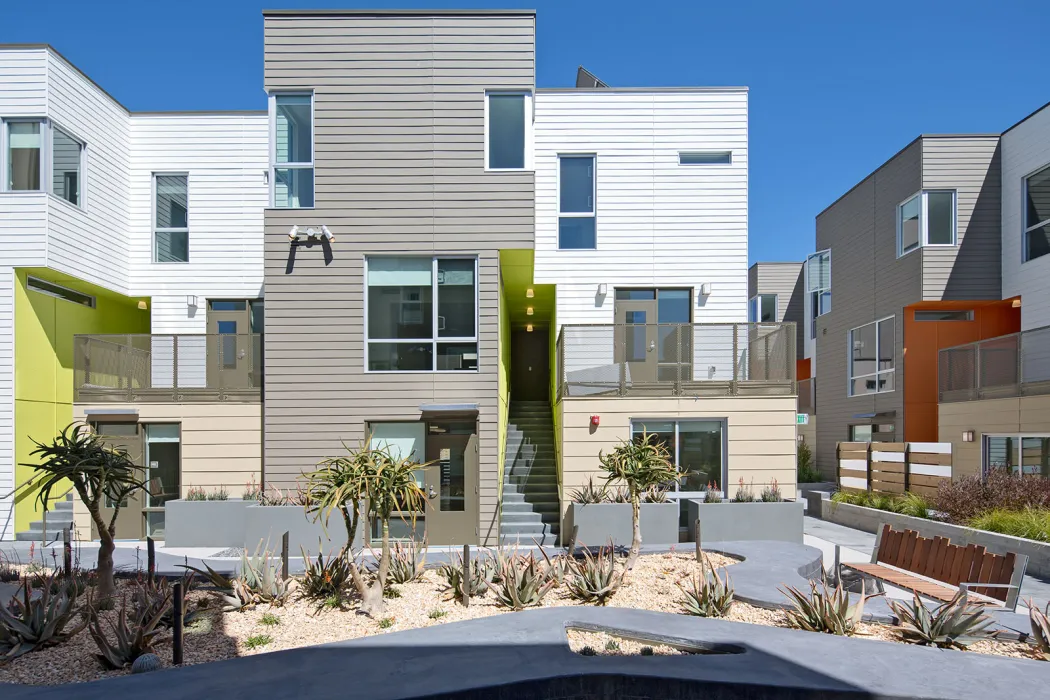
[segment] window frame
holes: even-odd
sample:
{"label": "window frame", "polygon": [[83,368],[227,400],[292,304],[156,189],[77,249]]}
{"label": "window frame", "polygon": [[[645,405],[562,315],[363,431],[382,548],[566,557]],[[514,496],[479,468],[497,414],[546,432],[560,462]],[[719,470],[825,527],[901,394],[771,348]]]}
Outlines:
{"label": "window frame", "polygon": [[[678,165],[686,167],[728,167],[734,165],[734,153],[732,149],[724,150],[689,149],[691,150],[683,150],[678,152]],[[724,157],[728,160],[715,160],[695,162],[684,162],[684,158],[693,157],[691,156],[710,157]]]}
{"label": "window frame", "polygon": [[[88,143],[74,131],[45,116],[17,116],[15,117],[0,117],[0,194],[9,194],[20,195],[36,193],[45,193],[68,205],[87,212],[87,196]],[[37,189],[29,190],[11,190],[8,185],[9,151],[9,125],[13,123],[36,123],[40,125],[40,181]],[[80,145],[78,179],[78,202],[74,204],[54,192],[53,173],[54,133],[56,129]]]}
{"label": "window frame", "polygon": [[[491,89],[484,92],[484,172],[526,172],[534,170],[534,125],[535,117],[533,91],[526,89]],[[524,149],[523,166],[519,168],[489,168],[490,126],[489,97],[493,95],[524,96],[523,108],[524,112]]]}
{"label": "window frame", "polygon": [[1027,432],[1006,432],[980,433],[981,453],[981,459],[980,464],[982,481],[986,480],[990,470],[988,465],[989,451],[989,439],[998,438],[1011,438],[1015,440],[1018,459],[1018,474],[1023,474],[1023,442],[1024,438],[1035,439],[1050,439],[1050,433],[1034,431]]}
{"label": "window frame", "polygon": [[[675,454],[671,456],[675,464],[679,464],[680,442],[680,422],[716,422],[720,423],[721,447],[721,479],[719,491],[727,498],[728,462],[728,419],[723,416],[708,416],[694,415],[674,417],[649,416],[637,417],[632,415],[629,419],[629,439],[633,440],[635,433],[635,423],[649,423],[661,422],[674,424],[675,446]],[[686,491],[680,490],[680,481],[676,480],[675,489],[666,492],[669,500],[673,499],[677,501],[682,499],[701,498],[705,497],[706,491]]]}
{"label": "window frame", "polygon": [[[589,151],[581,152],[560,152],[555,155],[557,161],[555,183],[556,190],[557,240],[557,251],[584,251],[597,250],[599,241],[597,222],[597,153]],[[561,208],[561,163],[563,158],[578,159],[590,158],[592,163],[592,204],[590,212],[572,212],[562,213]],[[565,248],[561,247],[560,224],[562,217],[569,218],[594,218],[594,247]]]}
{"label": "window frame", "polygon": [[[898,259],[923,248],[946,248],[958,246],[958,193],[957,189],[941,188],[921,189],[898,203],[895,211],[896,231],[896,255]],[[929,195],[937,193],[952,193],[952,208],[951,228],[952,238],[950,243],[929,243],[929,236],[928,215],[929,211],[928,200]],[[919,200],[919,230],[918,243],[907,251],[903,250],[902,232],[903,226],[902,207],[918,197]]]}
{"label": "window frame", "polygon": [[[896,377],[894,376],[893,388],[886,390],[878,390],[878,378],[884,374],[893,374],[896,370],[896,342],[897,330],[895,322],[895,315],[889,315],[847,330],[847,397],[861,397],[879,394],[894,393],[897,387]],[[854,375],[852,364],[853,347],[852,334],[868,326],[874,324],[876,333],[875,350],[875,362],[876,368],[875,372],[858,375]],[[887,320],[892,320],[894,331],[893,366],[889,369],[879,370],[878,366],[881,349],[881,332],[879,328],[880,324]],[[853,393],[853,382],[857,379],[861,379],[874,376],[876,380],[876,391],[861,393]]]}
{"label": "window frame", "polygon": [[1029,226],[1027,206],[1029,186],[1029,181],[1036,176],[1046,171],[1050,177],[1050,163],[1046,163],[1026,175],[1022,179],[1021,219],[1022,239],[1021,254],[1022,258],[1021,264],[1036,260],[1047,255],[1047,252],[1032,258],[1029,254],[1029,237],[1032,232],[1045,226],[1050,226],[1050,218]]}
{"label": "window frame", "polygon": [[[52,282],[29,274],[26,278],[26,290],[48,296],[91,309],[97,309],[97,298],[93,295],[87,294],[72,288]],[[41,284],[54,289],[41,288]]]}
{"label": "window frame", "polygon": [[[87,211],[87,196],[86,178],[87,162],[86,158],[87,150],[87,143],[73,132],[50,119],[46,121],[48,126],[46,139],[47,175],[47,192],[57,199],[62,201],[66,204]],[[66,137],[80,145],[78,169],[78,202],[74,203],[54,192],[54,165],[53,161],[54,155],[54,134],[56,130],[61,131]]]}
{"label": "window frame", "polygon": [[[190,176],[189,171],[156,171],[151,174],[151,264],[168,265],[189,264],[191,260],[190,249]],[[185,229],[179,228],[158,228],[157,223],[157,176],[170,177],[186,177],[186,211],[187,225]],[[187,259],[183,261],[158,261],[157,256],[157,233],[181,233],[186,232],[187,244]]]}
{"label": "window frame", "polygon": [[[268,92],[268,109],[269,165],[268,176],[269,204],[268,208],[284,210],[310,210],[316,208],[316,105],[315,94],[313,90],[277,90]],[[276,163],[276,134],[277,96],[308,96],[310,100],[311,155],[309,163],[300,162]],[[276,205],[276,173],[279,169],[283,170],[290,169],[312,170],[313,174],[312,183],[312,206],[280,207]]]}
{"label": "window frame", "polygon": [[[975,313],[973,309],[915,309],[913,312],[913,320],[920,323],[935,322],[971,322],[975,320]],[[966,317],[958,318],[920,318],[920,314],[944,314],[953,315],[964,314]]]}
{"label": "window frame", "polygon": [[[364,256],[364,261],[363,352],[363,371],[368,374],[392,374],[396,375],[415,374],[443,374],[456,375],[477,374],[481,372],[480,313],[480,261],[478,255],[405,255],[378,254]],[[431,324],[432,334],[430,338],[398,338],[390,339],[369,337],[369,260],[378,258],[414,258],[431,260],[432,319]],[[474,264],[474,336],[440,337],[438,325],[438,259],[445,260],[472,260]],[[430,341],[432,348],[432,370],[369,370],[369,343],[382,343],[422,344]],[[473,369],[459,370],[437,370],[438,344],[442,344],[473,343],[477,348],[477,367]]]}
{"label": "window frame", "polygon": [[[817,251],[807,256],[805,266],[805,278],[806,292],[810,302],[810,313],[807,321],[810,327],[809,338],[816,339],[816,318],[831,312],[831,267],[832,257],[831,248],[822,250]],[[810,261],[825,254],[827,258],[828,276],[828,286],[814,288],[810,281]],[[828,310],[821,312],[821,299],[826,295],[829,300]]]}
{"label": "window frame", "polygon": [[[749,299],[749,307],[748,311],[749,319],[749,323],[777,323],[776,318],[779,311],[779,294],[775,293],[759,293]],[[774,321],[761,321],[761,299],[764,297],[773,297],[774,317]],[[752,315],[752,311],[758,312]]]}

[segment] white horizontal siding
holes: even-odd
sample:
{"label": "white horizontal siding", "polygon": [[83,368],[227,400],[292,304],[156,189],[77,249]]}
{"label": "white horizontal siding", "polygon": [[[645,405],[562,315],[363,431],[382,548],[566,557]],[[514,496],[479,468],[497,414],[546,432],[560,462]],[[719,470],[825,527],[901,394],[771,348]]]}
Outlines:
{"label": "white horizontal siding", "polygon": [[0,117],[43,116],[47,109],[47,94],[46,81],[48,52],[44,49],[1,49],[0,54]]}
{"label": "white horizontal siding", "polygon": [[14,269],[7,266],[0,266],[0,541],[13,538],[13,498],[4,498],[14,487],[15,468],[14,463],[14,281]]}
{"label": "white horizontal siding", "polygon": [[[157,333],[205,333],[207,298],[254,298],[262,296],[263,276],[263,210],[269,198],[265,175],[268,164],[268,124],[266,115],[136,115],[131,118],[132,141],[130,187],[130,247],[132,296],[152,296],[152,332]],[[153,173],[174,172],[188,174],[189,263],[153,263]],[[185,303],[188,295],[198,296],[199,308],[194,310]]]}
{"label": "white horizontal siding", "polygon": [[[741,322],[746,320],[747,287],[747,202],[748,190],[747,91],[703,92],[607,92],[537,92],[535,103],[536,229],[535,282],[557,285],[557,320],[558,324],[613,322],[613,290],[618,286],[694,287],[694,320],[698,322]],[[558,251],[558,155],[565,153],[596,153],[597,198],[597,250]],[[679,166],[678,152],[692,150],[733,151],[733,165]],[[711,282],[714,291],[706,298],[699,296],[699,285]],[[609,292],[604,299],[596,297],[597,284],[606,283]]]}
{"label": "white horizontal siding", "polygon": [[1050,164],[1050,105],[1004,134],[1001,139],[1002,177],[1002,290],[1004,299],[1019,295],[1022,299],[1021,315],[1022,330],[1050,325],[1050,254],[1022,264],[1024,223],[1024,177]]}

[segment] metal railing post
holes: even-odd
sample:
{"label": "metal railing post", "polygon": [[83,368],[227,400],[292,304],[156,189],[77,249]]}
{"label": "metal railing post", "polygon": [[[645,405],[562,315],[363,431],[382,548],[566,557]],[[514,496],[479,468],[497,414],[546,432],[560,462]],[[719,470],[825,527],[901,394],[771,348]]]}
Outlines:
{"label": "metal railing post", "polygon": [[730,388],[731,395],[735,395],[738,393],[739,369],[740,365],[739,356],[739,341],[738,336],[739,324],[733,324],[732,329],[732,378]]}
{"label": "metal railing post", "polygon": [[1017,395],[1020,396],[1024,394],[1022,388],[1024,380],[1023,375],[1023,366],[1024,356],[1023,349],[1024,333],[1019,333],[1017,336],[1017,371],[1016,375],[1017,379]]}
{"label": "metal railing post", "polygon": [[172,338],[173,342],[172,371],[172,387],[173,395],[177,395],[179,386],[179,355],[178,351],[179,341],[179,336],[173,334]]}
{"label": "metal railing post", "polygon": [[981,394],[981,346],[980,342],[974,343],[974,375],[973,390],[971,395],[971,399],[978,399]]}
{"label": "metal railing post", "polygon": [[[619,353],[621,360],[618,367],[619,373],[619,377],[618,396],[626,396],[626,381],[627,353],[626,348],[627,342],[626,335],[627,325],[622,326],[621,340],[622,346]],[[615,347],[617,334],[615,325],[613,328],[614,350],[614,357],[617,355]]]}

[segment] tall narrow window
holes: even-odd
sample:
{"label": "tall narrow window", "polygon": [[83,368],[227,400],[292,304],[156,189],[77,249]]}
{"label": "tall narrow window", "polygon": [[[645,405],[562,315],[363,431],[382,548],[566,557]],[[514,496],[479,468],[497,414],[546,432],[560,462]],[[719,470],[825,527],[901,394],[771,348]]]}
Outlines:
{"label": "tall narrow window", "polygon": [[831,283],[830,250],[824,250],[808,256],[806,266],[806,278],[807,292],[810,298],[810,316],[807,322],[810,328],[810,338],[816,338],[816,328],[815,319],[831,311]]}
{"label": "tall narrow window", "polygon": [[898,206],[897,217],[898,245],[897,256],[902,256],[920,247],[927,246],[947,246],[954,245],[956,241],[956,192],[952,190],[933,190],[920,192]]}
{"label": "tall narrow window", "polygon": [[278,208],[310,208],[314,206],[313,127],[313,96],[308,94],[278,94],[271,97],[271,118],[273,122],[273,166],[272,181],[274,206]]}
{"label": "tall narrow window", "polygon": [[1050,253],[1050,166],[1047,166],[1025,179],[1024,248],[1024,261],[1032,260]]}
{"label": "tall narrow window", "polygon": [[82,155],[83,145],[59,128],[53,128],[51,160],[52,166],[52,192],[57,196],[75,205],[81,206],[81,181]]}
{"label": "tall narrow window", "polygon": [[154,215],[155,219],[154,238],[154,261],[159,263],[178,262],[188,262],[188,175],[154,175]]}
{"label": "tall narrow window", "polygon": [[526,150],[529,99],[525,93],[512,94],[493,93],[487,95],[487,113],[486,134],[487,168],[491,170],[515,170],[524,169],[526,164]]}
{"label": "tall narrow window", "polygon": [[559,249],[596,249],[596,221],[595,200],[596,196],[595,155],[564,155],[559,157]]}
{"label": "tall narrow window", "polygon": [[849,331],[848,337],[850,357],[849,370],[849,396],[868,394],[894,391],[894,365],[895,337],[894,318],[890,317]]}
{"label": "tall narrow window", "polygon": [[13,191],[30,191],[41,190],[42,138],[42,123],[38,121],[16,121],[7,123],[7,174],[6,181],[7,189]]}

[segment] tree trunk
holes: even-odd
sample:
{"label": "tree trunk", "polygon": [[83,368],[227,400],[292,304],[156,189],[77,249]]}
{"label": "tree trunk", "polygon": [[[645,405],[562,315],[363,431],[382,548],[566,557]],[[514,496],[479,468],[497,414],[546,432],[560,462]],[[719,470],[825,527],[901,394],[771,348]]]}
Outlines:
{"label": "tree trunk", "polygon": [[99,535],[100,546],[97,559],[96,570],[98,581],[97,589],[99,600],[109,599],[115,591],[113,554],[115,549],[114,538],[112,523],[107,525],[103,520],[98,502],[86,502],[90,515]]}
{"label": "tree trunk", "polygon": [[630,495],[632,508],[632,524],[633,530],[632,537],[632,541],[625,567],[625,572],[632,569],[640,553],[640,547],[642,542],[640,526],[640,493],[635,489],[631,489]]}
{"label": "tree trunk", "polygon": [[347,511],[345,505],[341,510],[345,527],[347,531],[347,541],[340,553],[341,558],[353,557],[353,552],[352,547],[356,534],[359,522],[359,504],[353,503],[353,513],[352,518]]}

